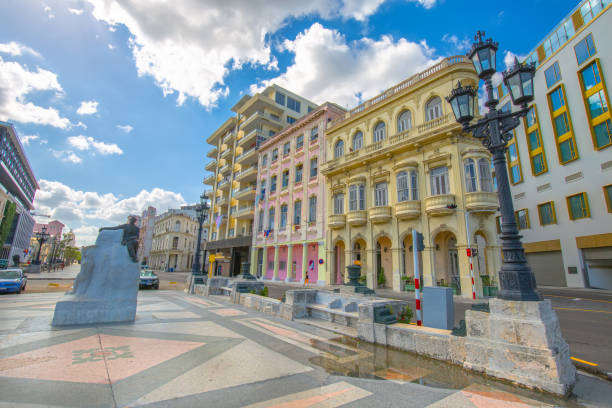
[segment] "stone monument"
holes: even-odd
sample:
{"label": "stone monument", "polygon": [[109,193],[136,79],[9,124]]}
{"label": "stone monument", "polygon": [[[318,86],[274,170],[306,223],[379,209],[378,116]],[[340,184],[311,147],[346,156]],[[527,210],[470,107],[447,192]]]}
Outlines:
{"label": "stone monument", "polygon": [[138,263],[134,261],[135,249],[131,238],[134,234],[138,235],[138,227],[134,226],[134,221],[130,219],[130,223],[115,227],[101,229],[94,246],[83,248],[81,269],[74,282],[72,291],[67,293],[56,305],[52,325],[56,326],[134,321],[136,312],[136,306],[139,284],[139,270]]}

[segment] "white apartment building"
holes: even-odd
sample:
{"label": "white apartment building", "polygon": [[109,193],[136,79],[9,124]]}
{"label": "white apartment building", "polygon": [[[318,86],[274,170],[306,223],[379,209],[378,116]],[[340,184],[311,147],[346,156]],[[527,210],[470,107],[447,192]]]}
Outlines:
{"label": "white apartment building", "polygon": [[[508,150],[508,162],[514,205],[528,260],[535,274],[538,285],[603,288],[612,290],[612,132],[609,92],[606,80],[612,81],[612,0],[583,0],[530,54],[525,61],[538,64],[534,80],[535,98],[530,111],[516,130]],[[498,86],[501,109],[511,109],[511,104],[507,90]]]}

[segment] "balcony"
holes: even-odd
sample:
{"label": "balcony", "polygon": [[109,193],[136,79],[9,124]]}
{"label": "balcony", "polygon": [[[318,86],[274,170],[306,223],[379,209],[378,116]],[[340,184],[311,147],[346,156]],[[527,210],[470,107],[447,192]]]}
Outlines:
{"label": "balcony", "polygon": [[234,133],[232,132],[230,133],[229,133],[222,139],[222,143],[227,144],[229,145],[230,143],[229,142],[233,139]]}
{"label": "balcony", "polygon": [[249,181],[255,181],[257,177],[257,166],[251,166],[235,174],[235,180],[242,182]]}
{"label": "balcony", "polygon": [[471,192],[464,195],[465,202],[465,206],[466,210],[473,212],[491,213],[497,211],[499,205],[498,200],[497,193],[491,192]]}
{"label": "balcony", "polygon": [[235,158],[238,163],[245,161],[250,158],[256,158],[256,154],[257,148],[253,147],[248,150],[244,151],[239,155]]}
{"label": "balcony", "polygon": [[418,218],[421,214],[421,204],[420,200],[409,200],[407,201],[399,202],[395,204],[395,214],[398,219],[402,220],[406,220]]}
{"label": "balcony", "polygon": [[208,151],[206,156],[210,158],[215,159],[217,158],[218,150],[216,147],[213,147],[212,149]]}
{"label": "balcony", "polygon": [[215,204],[218,205],[223,205],[227,203],[227,199],[223,196],[219,196],[221,197],[217,197]]}
{"label": "balcony", "polygon": [[254,199],[256,191],[256,186],[254,185],[249,185],[249,186],[239,189],[234,190],[232,196],[237,199],[239,200],[246,201],[250,201]]}
{"label": "balcony", "polygon": [[225,191],[229,190],[230,185],[229,180],[222,180],[217,184],[217,188],[222,190]]}
{"label": "balcony", "polygon": [[221,152],[221,156],[219,157],[227,159],[231,157],[230,153],[234,150],[230,147],[227,147],[226,149]]}
{"label": "balcony", "polygon": [[380,206],[374,207],[369,209],[369,217],[372,223],[378,224],[390,222],[392,217],[392,211],[390,206]]}
{"label": "balcony", "polygon": [[258,136],[263,138],[263,134],[261,130],[259,129],[254,129],[248,133],[242,138],[239,140],[238,144],[239,146],[244,144],[250,141],[257,141]]}
{"label": "balcony", "polygon": [[425,210],[429,216],[442,216],[450,214],[454,212],[455,202],[455,198],[453,194],[445,194],[441,195],[431,196],[425,198]]}
{"label": "balcony", "polygon": [[214,174],[212,174],[204,178],[203,183],[209,185],[214,186],[216,180]]}
{"label": "balcony", "polygon": [[229,172],[230,168],[229,164],[226,164],[221,167],[220,166],[219,172],[222,174],[227,174]]}
{"label": "balcony", "polygon": [[346,221],[346,216],[343,214],[334,214],[329,217],[328,227],[332,229],[340,229],[345,227]]}
{"label": "balcony", "polygon": [[244,206],[239,208],[235,210],[232,216],[235,218],[240,219],[253,218],[254,214],[254,208],[253,204],[248,206]]}
{"label": "balcony", "polygon": [[347,217],[347,222],[348,222],[350,226],[358,226],[365,225],[367,221],[367,212],[364,210],[355,210],[353,211],[349,211]]}
{"label": "balcony", "polygon": [[216,168],[217,164],[217,162],[213,160],[214,161],[209,162],[205,167],[206,172],[207,171],[214,172]]}

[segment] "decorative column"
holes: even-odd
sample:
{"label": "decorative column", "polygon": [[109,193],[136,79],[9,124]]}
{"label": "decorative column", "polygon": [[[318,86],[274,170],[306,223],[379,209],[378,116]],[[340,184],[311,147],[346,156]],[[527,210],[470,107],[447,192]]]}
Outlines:
{"label": "decorative column", "polygon": [[303,242],[302,249],[303,253],[302,254],[302,268],[301,283],[304,284],[305,282],[306,273],[308,262],[307,258],[308,256],[308,246],[307,242]]}
{"label": "decorative column", "polygon": [[257,265],[258,265],[257,261],[258,261],[257,257],[259,252],[259,248],[254,246],[251,247],[250,273],[251,275],[256,276],[257,276]]}
{"label": "decorative column", "polygon": [[280,250],[279,245],[274,245],[274,263],[273,278],[272,280],[276,281],[278,280],[279,262],[279,252]]}
{"label": "decorative column", "polygon": [[293,260],[293,244],[288,244],[287,247],[288,254],[287,255],[287,264],[286,266],[287,270],[285,282],[291,282],[295,281],[295,277],[293,273],[293,266],[292,268]]}

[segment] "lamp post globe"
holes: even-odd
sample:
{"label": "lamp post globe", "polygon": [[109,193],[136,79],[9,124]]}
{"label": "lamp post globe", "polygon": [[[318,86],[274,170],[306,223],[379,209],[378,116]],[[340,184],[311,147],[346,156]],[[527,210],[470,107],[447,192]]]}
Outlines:
{"label": "lamp post globe", "polygon": [[192,275],[201,275],[200,260],[200,247],[201,243],[202,235],[203,224],[205,220],[208,207],[206,201],[206,196],[204,192],[200,196],[200,203],[196,207],[196,215],[197,221],[199,225],[197,242],[196,243],[196,250],[193,264],[192,265]]}
{"label": "lamp post globe", "polygon": [[528,111],[527,104],[533,100],[533,77],[535,70],[534,65],[527,65],[516,62],[513,68],[504,73],[503,78],[510,91],[513,104],[521,107],[514,112],[503,112],[496,109],[498,102],[493,92],[492,77],[496,71],[496,52],[499,45],[491,39],[483,40],[485,33],[478,30],[472,49],[468,54],[480,79],[485,82],[485,105],[489,110],[475,124],[469,125],[475,115],[474,111],[476,91],[471,87],[463,87],[459,82],[446,99],[451,105],[455,118],[462,126],[466,133],[471,133],[474,138],[481,139],[483,145],[491,152],[496,176],[501,217],[501,235],[503,260],[499,276],[500,287],[498,298],[515,301],[540,301],[541,297],[536,288],[535,277],[527,262],[515,218],[506,159],[507,143],[513,138],[512,130],[520,124],[520,118],[525,116]]}

